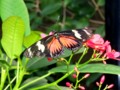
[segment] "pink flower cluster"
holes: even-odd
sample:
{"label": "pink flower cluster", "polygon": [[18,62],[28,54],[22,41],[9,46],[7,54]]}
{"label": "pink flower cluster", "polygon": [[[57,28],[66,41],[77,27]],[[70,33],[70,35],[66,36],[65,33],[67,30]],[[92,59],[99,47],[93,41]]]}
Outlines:
{"label": "pink flower cluster", "polygon": [[87,46],[96,50],[100,52],[100,54],[104,54],[104,57],[107,59],[115,59],[119,60],[118,56],[119,57],[120,56],[120,52],[118,52],[112,49],[109,41],[104,41],[104,39],[98,34],[94,34],[90,39],[85,42],[85,46],[86,44]]}
{"label": "pink flower cluster", "polygon": [[[100,78],[100,82],[96,82],[96,85],[100,87],[102,87],[100,86],[104,83],[105,79],[105,75],[104,75]],[[114,84],[109,84],[111,85],[106,85],[106,86],[104,90],[113,88],[114,86]]]}

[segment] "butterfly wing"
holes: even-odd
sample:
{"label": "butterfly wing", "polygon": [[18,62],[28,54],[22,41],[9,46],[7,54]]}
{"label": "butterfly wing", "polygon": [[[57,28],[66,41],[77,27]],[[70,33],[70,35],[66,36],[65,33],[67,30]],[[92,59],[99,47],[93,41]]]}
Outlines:
{"label": "butterfly wing", "polygon": [[58,39],[58,38],[55,37],[57,36],[53,36],[52,38],[47,41],[45,45],[46,45],[46,49],[45,53],[47,57],[56,57],[60,55],[63,51],[63,48],[61,44]]}
{"label": "butterfly wing", "polygon": [[32,45],[24,51],[23,55],[26,57],[31,58],[37,56],[44,56],[45,47],[44,44],[42,44],[41,40],[37,42]]}
{"label": "butterfly wing", "polygon": [[52,37],[52,35],[48,35],[50,36],[47,36],[44,38],[38,41],[26,49],[23,53],[24,56],[30,58],[37,56],[40,57],[41,56],[45,56],[45,53],[44,53],[46,49],[46,44],[45,46],[46,40],[47,40]]}
{"label": "butterfly wing", "polygon": [[75,37],[71,35],[65,35],[63,34],[59,36],[59,40],[62,45],[66,48],[74,51],[75,50],[81,47],[82,43],[82,42]]}
{"label": "butterfly wing", "polygon": [[83,29],[78,29],[69,31],[65,31],[58,33],[59,35],[59,39],[62,45],[68,49],[73,50],[73,51],[81,47],[84,41],[85,42],[91,35],[91,30],[85,28]]}
{"label": "butterfly wing", "polygon": [[84,29],[80,29],[72,30],[72,31],[75,37],[82,41],[83,42],[84,42],[89,39],[92,35],[92,30],[87,28],[82,28]]}
{"label": "butterfly wing", "polygon": [[64,31],[57,33],[52,34],[54,35],[50,35],[40,40],[34,44],[30,46],[30,47],[25,50],[23,54],[27,57],[30,58],[37,56],[39,57],[43,56],[52,57],[56,57],[60,55],[60,53],[61,55],[63,51],[63,47],[64,47],[71,50],[75,50],[81,47],[83,42],[87,40],[91,35],[91,34],[86,28],[84,29],[80,29],[68,31]]}
{"label": "butterfly wing", "polygon": [[35,56],[39,57],[43,56],[50,57],[56,57],[61,54],[63,50],[62,46],[59,42],[57,38],[53,35],[50,35],[38,41],[32,45],[24,51],[24,56],[28,57],[29,58],[35,57]]}

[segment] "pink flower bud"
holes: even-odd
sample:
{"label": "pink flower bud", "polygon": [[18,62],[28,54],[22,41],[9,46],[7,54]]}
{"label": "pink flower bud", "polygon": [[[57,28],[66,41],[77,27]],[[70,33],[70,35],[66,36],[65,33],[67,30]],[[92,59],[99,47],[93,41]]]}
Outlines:
{"label": "pink flower bud", "polygon": [[107,64],[105,60],[103,60],[103,64]]}
{"label": "pink flower bud", "polygon": [[100,80],[100,84],[103,84],[105,80],[105,75],[103,75]]}
{"label": "pink flower bud", "polygon": [[99,82],[96,82],[96,85],[99,86],[100,85]]}
{"label": "pink flower bud", "polygon": [[72,75],[73,78],[77,78],[77,75],[75,74]]}
{"label": "pink flower bud", "polygon": [[48,34],[42,33],[39,35],[43,38],[45,38],[47,35]]}
{"label": "pink flower bud", "polygon": [[109,84],[107,88],[110,89],[114,87],[114,84],[110,84],[110,86]]}
{"label": "pink flower bud", "polygon": [[78,67],[74,67],[74,71],[77,72],[78,72],[80,71],[76,68]]}
{"label": "pink flower bud", "polygon": [[85,90],[85,87],[83,86],[79,86],[80,90]]}
{"label": "pink flower bud", "polygon": [[84,78],[88,78],[90,75],[91,74],[86,74],[85,73]]}
{"label": "pink flower bud", "polygon": [[71,83],[70,82],[66,82],[66,85],[67,87],[71,87]]}

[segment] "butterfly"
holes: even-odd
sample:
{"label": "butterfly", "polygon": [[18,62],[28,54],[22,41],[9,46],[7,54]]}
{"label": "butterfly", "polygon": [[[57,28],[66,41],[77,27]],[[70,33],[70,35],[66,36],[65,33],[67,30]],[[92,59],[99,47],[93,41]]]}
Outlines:
{"label": "butterfly", "polygon": [[91,37],[91,30],[87,28],[82,28],[84,29],[76,29],[64,31],[59,32],[55,32],[51,35],[49,35],[36,42],[25,50],[23,54],[24,56],[29,58],[36,57],[36,56],[39,57],[44,56],[53,58],[57,57],[62,54],[65,48],[73,51],[77,50],[83,45],[83,41],[84,42],[87,40]]}

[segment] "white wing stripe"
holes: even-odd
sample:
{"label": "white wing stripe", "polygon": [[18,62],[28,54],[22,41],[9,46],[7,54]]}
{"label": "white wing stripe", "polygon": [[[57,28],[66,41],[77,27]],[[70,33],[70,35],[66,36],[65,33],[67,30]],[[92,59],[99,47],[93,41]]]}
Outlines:
{"label": "white wing stripe", "polygon": [[38,46],[38,50],[39,50],[43,53],[45,51],[45,47],[42,43],[41,45],[41,41],[38,41],[36,44],[37,48]]}
{"label": "white wing stripe", "polygon": [[77,32],[79,31],[73,30],[72,31],[77,38],[82,39],[81,35]]}

